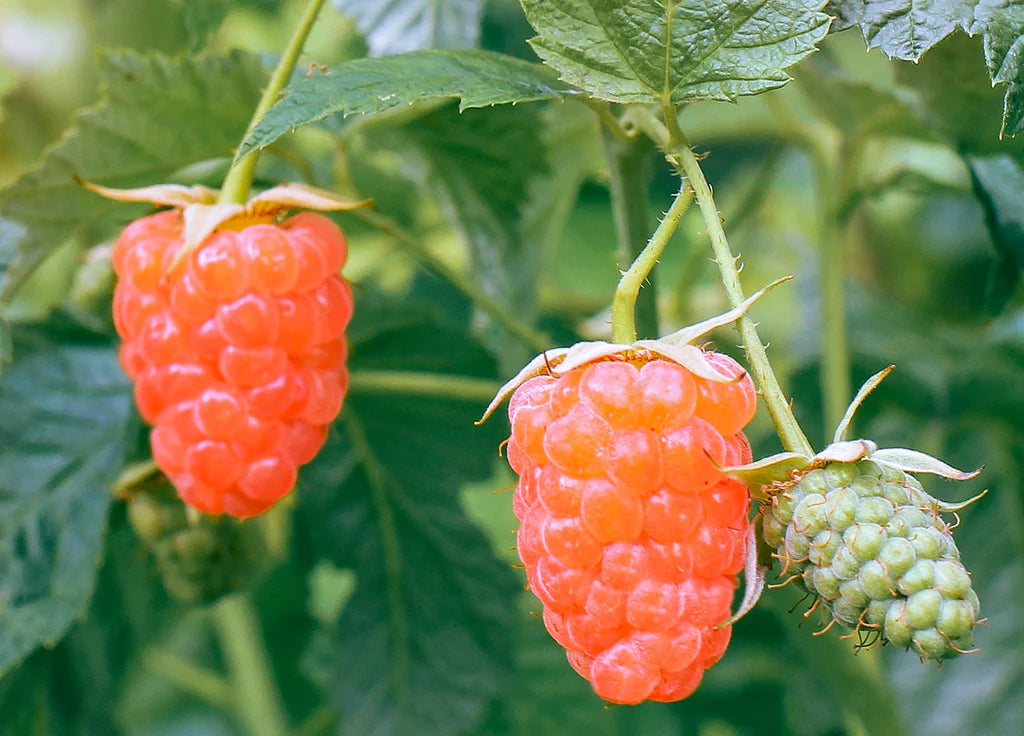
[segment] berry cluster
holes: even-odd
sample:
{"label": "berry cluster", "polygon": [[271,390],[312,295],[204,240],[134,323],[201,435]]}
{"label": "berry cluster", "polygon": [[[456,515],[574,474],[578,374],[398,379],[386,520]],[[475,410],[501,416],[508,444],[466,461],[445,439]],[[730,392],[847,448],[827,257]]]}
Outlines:
{"label": "berry cluster", "polygon": [[730,637],[731,627],[716,627],[729,618],[737,573],[744,565],[749,528],[747,488],[715,468],[749,462],[750,448],[741,430],[754,414],[756,398],[751,380],[737,363],[722,355],[706,352],[704,359],[732,381],[713,381],[697,377],[685,367],[665,359],[606,359],[569,370],[558,376],[544,375],[527,380],[513,393],[509,409],[512,432],[507,448],[508,462],[519,475],[513,510],[520,521],[517,548],[525,567],[529,586],[544,605],[543,620],[550,634],[567,649],[569,661],[603,699],[618,703],[680,700],[695,690],[704,672],[722,656]]}
{"label": "berry cluster", "polygon": [[114,247],[113,264],[118,277],[113,306],[115,325],[122,339],[120,364],[135,383],[135,398],[142,417],[153,426],[151,441],[155,462],[171,479],[183,500],[203,512],[247,517],[262,513],[294,487],[298,465],[311,461],[325,441],[327,426],[339,413],[347,387],[345,330],[353,309],[351,290],[338,273],[348,253],[341,230],[322,214],[302,213],[278,225],[258,222],[216,231],[187,257],[175,263],[183,244],[183,219],[180,210],[170,210],[135,221],[125,229]]}
{"label": "berry cluster", "polygon": [[945,659],[972,648],[972,631],[980,611],[979,601],[947,524],[940,517],[941,506],[925,492],[918,481],[903,470],[867,459],[852,462],[834,462],[798,475],[794,480],[768,488],[772,499],[762,510],[764,539],[783,563],[783,571],[822,601],[836,622],[859,631],[875,632],[898,646],[913,647],[924,659]]}

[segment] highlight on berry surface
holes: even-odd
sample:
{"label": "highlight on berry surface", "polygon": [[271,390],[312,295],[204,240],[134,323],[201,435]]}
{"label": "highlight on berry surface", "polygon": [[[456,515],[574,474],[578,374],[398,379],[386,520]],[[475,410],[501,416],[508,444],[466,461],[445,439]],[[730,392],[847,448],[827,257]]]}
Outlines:
{"label": "highlight on berry surface", "polygon": [[105,195],[133,201],[148,200],[176,207],[131,222],[115,243],[112,259],[117,279],[113,303],[115,326],[122,340],[119,362],[134,383],[135,401],[144,420],[153,426],[151,441],[154,461],[173,483],[184,502],[203,512],[247,518],[266,511],[295,486],[298,467],[315,457],[325,439],[328,425],[339,414],[347,388],[345,329],[354,310],[351,289],[339,273],[347,257],[347,243],[338,226],[321,214],[305,212],[280,220],[281,213],[298,206],[337,209],[356,205],[301,185],[281,186],[253,198],[245,205],[212,205],[213,190],[167,185],[127,191],[91,187]]}
{"label": "highlight on berry surface", "polygon": [[963,472],[921,452],[902,448],[878,449],[873,441],[845,439],[856,408],[892,368],[874,375],[860,391],[838,427],[833,443],[812,458],[789,452],[726,470],[729,476],[761,488],[754,495],[762,501],[756,524],[764,542],[761,557],[778,563],[783,584],[792,582],[816,597],[809,613],[820,607],[831,617],[823,631],[838,623],[867,645],[880,641],[912,649],[925,660],[941,660],[973,651],[973,630],[980,617],[980,603],[952,534],[955,525],[944,518],[981,498],[984,493],[959,504],[947,504],[927,494],[913,473],[928,473],[959,482],[975,477],[981,471]]}
{"label": "highlight on berry surface", "polygon": [[[750,448],[742,430],[754,415],[757,397],[750,376],[731,357],[685,345],[643,340],[632,345],[585,343],[539,356],[501,391],[485,416],[508,394],[511,435],[506,446],[508,463],[519,476],[512,507],[518,520],[517,551],[524,565],[529,588],[543,603],[543,621],[550,635],[566,649],[569,664],[608,702],[678,701],[696,690],[705,671],[723,656],[731,635],[731,609],[739,573],[754,550],[746,485],[725,475],[719,467],[750,462]],[[694,340],[724,322],[718,320],[693,334]]]}

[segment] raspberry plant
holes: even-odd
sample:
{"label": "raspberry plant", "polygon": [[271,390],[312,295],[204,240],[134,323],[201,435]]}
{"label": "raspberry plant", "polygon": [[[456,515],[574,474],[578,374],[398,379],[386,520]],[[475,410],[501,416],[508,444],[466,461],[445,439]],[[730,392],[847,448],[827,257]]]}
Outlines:
{"label": "raspberry plant", "polygon": [[[1019,283],[1024,256],[1021,24],[1015,5],[782,0],[770,4],[564,0],[331,0],[10,0],[0,17],[0,733],[420,734],[503,736],[554,733],[918,734],[1020,733],[1021,627],[1024,331]],[[846,408],[858,383],[889,363],[898,366],[851,420]],[[509,409],[474,427],[488,401],[511,394]],[[796,277],[755,302],[746,293],[790,274]],[[985,472],[971,479],[928,456]],[[915,475],[965,477],[959,485]]]}

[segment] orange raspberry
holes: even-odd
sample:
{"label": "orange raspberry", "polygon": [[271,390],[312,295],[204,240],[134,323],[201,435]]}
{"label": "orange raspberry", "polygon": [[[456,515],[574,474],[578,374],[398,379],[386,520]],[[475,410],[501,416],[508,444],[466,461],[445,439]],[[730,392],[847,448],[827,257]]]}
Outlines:
{"label": "orange raspberry", "polygon": [[707,362],[733,381],[721,382],[699,377],[682,365],[661,358],[604,359],[567,370],[559,376],[540,375],[523,382],[513,394],[508,408],[512,430],[507,449],[508,460],[519,476],[513,508],[520,523],[517,545],[530,587],[544,605],[543,621],[551,636],[566,648],[570,664],[608,701],[630,704],[646,700],[675,701],[695,691],[705,670],[721,657],[729,641],[730,627],[715,628],[728,619],[738,572],[743,567],[749,530],[747,489],[717,469],[750,461],[750,448],[741,430],[753,416],[756,398],[750,378],[734,360],[716,353],[704,353]]}
{"label": "orange raspberry", "polygon": [[338,273],[347,255],[344,236],[334,223],[320,214],[302,213],[278,225],[260,223],[216,231],[172,270],[171,265],[183,245],[183,221],[179,210],[170,210],[134,221],[123,231],[114,248],[113,263],[118,279],[113,302],[114,323],[123,341],[120,353],[122,367],[135,382],[135,399],[142,417],[154,427],[151,437],[154,461],[171,479],[183,500],[201,511],[244,518],[263,513],[294,487],[298,465],[311,461],[326,439],[326,427],[339,414],[347,388],[345,330],[353,311],[351,289]]}

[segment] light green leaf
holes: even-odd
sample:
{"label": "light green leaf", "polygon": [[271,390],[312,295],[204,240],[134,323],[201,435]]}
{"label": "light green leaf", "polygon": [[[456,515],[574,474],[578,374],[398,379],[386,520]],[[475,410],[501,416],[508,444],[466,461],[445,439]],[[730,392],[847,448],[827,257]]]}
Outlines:
{"label": "light green leaf", "polygon": [[1004,83],[1008,85],[1005,95],[1003,121],[1000,133],[1012,136],[1024,131],[1024,35],[1024,3],[1019,0],[980,0],[975,10],[975,21],[971,32],[982,32],[984,36],[985,58],[993,84]]}
{"label": "light green leaf", "polygon": [[224,19],[230,7],[228,0],[182,0],[182,18],[187,40],[193,52],[197,52],[203,49],[212,34]]}
{"label": "light green leaf", "polygon": [[377,0],[370,2],[363,0],[333,0],[333,4],[340,12],[353,18],[358,29],[366,36],[371,54],[379,56],[429,48],[471,48],[476,46],[479,39],[483,0]]}
{"label": "light green leaf", "polygon": [[66,335],[52,338],[33,330],[16,333],[17,360],[6,371],[0,392],[0,586],[0,675],[40,645],[56,643],[85,611],[93,591],[101,555],[110,487],[120,467],[132,418],[131,393],[111,346],[75,343]]}
{"label": "light green leaf", "polygon": [[816,49],[815,45],[826,33],[830,20],[820,9],[824,0],[767,0],[763,2],[692,0],[522,0],[528,18],[539,35],[531,42],[540,57],[559,71],[562,79],[598,98],[614,102],[678,104],[693,99],[729,100],[783,86],[789,79],[785,70]]}
{"label": "light green leaf", "polygon": [[167,182],[184,166],[212,159],[229,159],[245,130],[266,73],[257,58],[239,54],[223,58],[175,59],[124,52],[107,55],[102,62],[105,91],[103,102],[81,113],[66,136],[48,151],[40,166],[0,193],[0,214],[28,229],[19,250],[24,260],[38,260],[38,255],[51,252],[73,234],[124,207],[88,191],[75,181],[75,177],[109,186],[125,188]]}
{"label": "light green leaf", "polygon": [[[337,623],[329,698],[339,712],[339,732],[376,736],[475,733],[490,700],[503,694],[510,679],[510,637],[517,585],[506,564],[496,558],[482,532],[467,518],[458,501],[458,489],[467,481],[489,477],[503,427],[497,422],[481,428],[472,426],[480,403],[449,396],[354,391],[348,397],[335,436],[300,476],[295,536],[298,554],[310,565],[323,558],[355,573],[358,586]],[[352,329],[352,370],[422,371],[472,377],[495,377],[494,363],[481,348],[457,330],[408,301],[375,309],[370,298],[364,298]]]}
{"label": "light green leaf", "polygon": [[344,63],[325,73],[315,72],[287,86],[283,96],[264,116],[239,149],[239,155],[267,146],[285,133],[335,114],[349,115],[374,114],[423,102],[460,98],[460,110],[504,104],[565,97],[574,93],[543,66],[493,52],[473,50],[444,51],[430,50],[374,59],[358,59]]}

